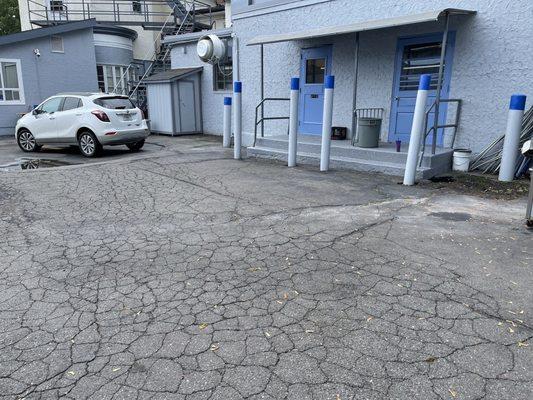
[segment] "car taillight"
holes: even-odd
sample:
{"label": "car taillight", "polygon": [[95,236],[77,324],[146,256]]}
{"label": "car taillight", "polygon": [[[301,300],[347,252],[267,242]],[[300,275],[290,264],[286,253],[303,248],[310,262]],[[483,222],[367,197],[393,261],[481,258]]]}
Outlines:
{"label": "car taillight", "polygon": [[104,112],[99,110],[95,110],[91,112],[91,113],[97,117],[100,121],[105,122],[110,122],[108,115]]}

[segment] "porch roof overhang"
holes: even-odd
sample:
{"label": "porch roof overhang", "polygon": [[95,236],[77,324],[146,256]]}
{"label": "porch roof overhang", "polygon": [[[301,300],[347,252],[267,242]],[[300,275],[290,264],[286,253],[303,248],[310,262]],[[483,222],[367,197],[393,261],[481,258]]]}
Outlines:
{"label": "porch roof overhang", "polygon": [[282,34],[264,35],[258,36],[249,41],[246,45],[250,46],[309,39],[341,35],[366,31],[390,28],[438,21],[440,17],[444,16],[461,15],[471,15],[476,13],[476,11],[463,9],[446,8],[427,12],[374,20],[363,21],[345,25],[339,25]]}

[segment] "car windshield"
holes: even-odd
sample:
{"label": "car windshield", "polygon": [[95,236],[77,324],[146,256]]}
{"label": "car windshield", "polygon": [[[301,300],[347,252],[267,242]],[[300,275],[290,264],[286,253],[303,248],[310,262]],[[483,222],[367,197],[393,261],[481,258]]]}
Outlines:
{"label": "car windshield", "polygon": [[94,100],[94,103],[102,107],[109,109],[131,109],[135,108],[134,104],[127,97],[117,96],[111,97],[105,97],[99,98]]}

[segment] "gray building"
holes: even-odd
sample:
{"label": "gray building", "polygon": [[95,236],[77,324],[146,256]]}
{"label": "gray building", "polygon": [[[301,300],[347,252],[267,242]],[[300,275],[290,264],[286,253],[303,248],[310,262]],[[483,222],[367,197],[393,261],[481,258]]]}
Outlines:
{"label": "gray building", "polygon": [[[439,74],[441,86],[435,157],[447,152],[446,164],[451,156],[450,146],[465,147],[477,152],[505,130],[509,98],[514,92],[533,96],[533,31],[530,20],[533,13],[533,3],[529,0],[506,2],[494,0],[436,0],[429,2],[326,0],[233,0],[232,5],[233,37],[238,40],[234,53],[239,55],[233,66],[243,84],[243,123],[244,143],[250,146],[254,144],[254,132],[258,126],[257,155],[270,152],[274,157],[286,151],[286,145],[267,138],[282,139],[286,137],[287,121],[255,119],[256,107],[266,98],[288,98],[290,77],[300,77],[301,87],[299,118],[299,130],[303,142],[309,143],[309,157],[316,151],[312,147],[320,133],[322,124],[323,84],[325,75],[335,75],[336,83],[332,125],[346,128],[349,138],[354,136],[357,109],[362,116],[367,108],[377,108],[382,117],[380,137],[383,147],[400,139],[404,145],[409,139],[417,85],[421,73],[433,74],[429,106],[436,101]],[[222,129],[222,96],[212,96],[214,68],[206,67],[203,80],[204,131],[220,134]],[[358,161],[368,159],[369,169],[393,173],[399,171],[404,160],[381,150],[378,162],[372,162],[372,154],[360,152],[350,143],[344,145]],[[172,65],[179,68],[203,65],[195,58],[194,43],[185,43],[182,37],[172,50]],[[259,116],[271,117],[288,116],[288,102],[265,100],[264,109],[259,108]],[[428,113],[428,144],[432,145],[435,112]],[[398,167],[385,168],[384,164],[396,162]],[[432,160],[424,160],[430,169]],[[261,139],[261,127],[265,138]]]}
{"label": "gray building", "polygon": [[14,135],[14,127],[18,118],[48,97],[61,92],[86,91],[95,92],[99,91],[123,92],[127,90],[128,76],[135,70],[127,67],[133,62],[132,44],[136,37],[136,32],[123,27],[102,25],[93,20],[86,20],[37,29],[0,37],[0,135]]}

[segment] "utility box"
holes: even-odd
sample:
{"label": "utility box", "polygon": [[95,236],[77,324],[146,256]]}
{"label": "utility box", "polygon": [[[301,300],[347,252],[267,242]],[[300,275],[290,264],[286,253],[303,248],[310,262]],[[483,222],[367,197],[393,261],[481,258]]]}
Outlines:
{"label": "utility box", "polygon": [[148,116],[150,120],[150,130],[154,133],[173,135],[197,134],[202,132],[201,87],[201,79],[202,67],[173,69],[159,73],[145,79],[147,91]]}

